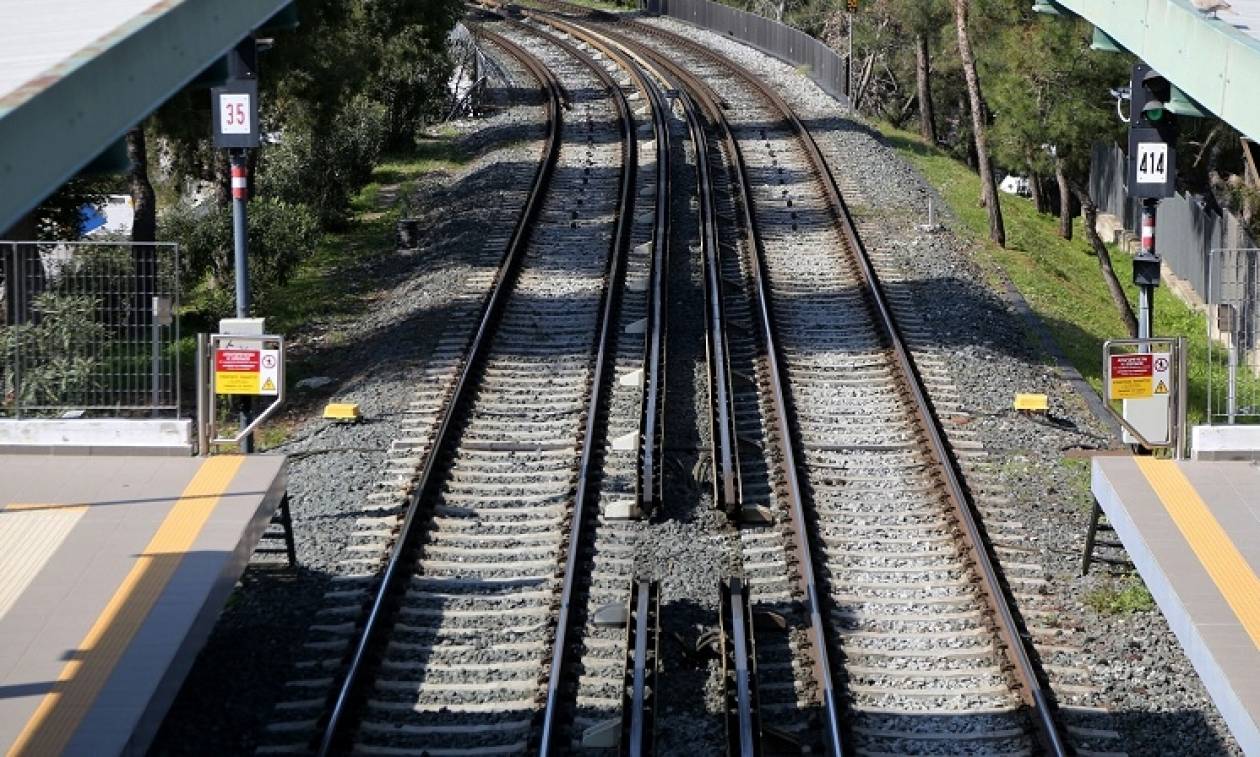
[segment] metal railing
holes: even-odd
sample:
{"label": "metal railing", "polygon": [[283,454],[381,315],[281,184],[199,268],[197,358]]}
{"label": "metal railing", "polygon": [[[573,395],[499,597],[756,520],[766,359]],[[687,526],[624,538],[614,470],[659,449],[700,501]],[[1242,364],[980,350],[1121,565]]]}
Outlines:
{"label": "metal railing", "polygon": [[1260,248],[1211,249],[1208,270],[1208,382],[1207,414],[1209,423],[1260,423]]}
{"label": "metal railing", "polygon": [[0,417],[158,417],[178,415],[180,403],[178,338],[179,254],[177,245],[164,243],[96,242],[0,242]]}
{"label": "metal railing", "polygon": [[808,34],[776,21],[709,0],[640,0],[648,12],[675,18],[741,41],[785,62],[796,66],[828,94],[844,102],[848,101],[849,90],[847,58]]}

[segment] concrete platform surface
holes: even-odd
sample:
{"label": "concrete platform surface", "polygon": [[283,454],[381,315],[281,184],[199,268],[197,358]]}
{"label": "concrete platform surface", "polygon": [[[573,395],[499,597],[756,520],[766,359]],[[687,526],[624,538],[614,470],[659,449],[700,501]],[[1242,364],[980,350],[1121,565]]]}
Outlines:
{"label": "concrete platform surface", "polygon": [[1094,457],[1091,488],[1239,744],[1246,754],[1260,754],[1260,490],[1260,468],[1253,462],[1155,460],[1148,457]]}
{"label": "concrete platform surface", "polygon": [[148,746],[258,540],[284,495],[286,458],[279,456],[222,456],[206,458],[41,456],[0,454],[0,750],[10,755],[89,755],[142,754]]}

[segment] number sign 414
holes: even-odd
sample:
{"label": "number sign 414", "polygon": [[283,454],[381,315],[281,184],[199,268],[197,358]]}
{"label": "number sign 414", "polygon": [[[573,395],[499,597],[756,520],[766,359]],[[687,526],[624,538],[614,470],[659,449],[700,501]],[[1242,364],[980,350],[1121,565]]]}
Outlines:
{"label": "number sign 414", "polygon": [[1136,178],[1136,183],[1150,183],[1163,184],[1168,180],[1168,145],[1164,143],[1158,143],[1140,142],[1138,146]]}

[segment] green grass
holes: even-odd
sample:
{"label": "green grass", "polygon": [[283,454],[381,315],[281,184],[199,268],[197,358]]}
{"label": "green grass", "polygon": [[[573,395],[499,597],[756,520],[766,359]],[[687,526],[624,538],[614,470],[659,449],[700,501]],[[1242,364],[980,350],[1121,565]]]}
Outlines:
{"label": "green grass", "polygon": [[1120,584],[1109,584],[1089,592],[1085,598],[1086,604],[1099,614],[1116,615],[1155,610],[1155,603],[1149,591],[1139,578],[1133,577]]}
{"label": "green grass", "polygon": [[[357,267],[393,252],[396,223],[404,211],[404,199],[414,193],[416,181],[425,174],[440,170],[453,170],[471,159],[462,153],[450,133],[421,141],[409,154],[387,156],[374,170],[371,181],[361,189],[351,201],[352,218],[344,230],[324,235],[311,258],[302,263],[293,277],[282,287],[270,295],[268,305],[269,326],[281,333],[292,333],[311,320],[326,321],[328,317],[348,314],[357,311],[364,288],[372,285],[371,281],[347,281],[349,265]],[[384,196],[387,190],[393,193],[393,202],[387,202]]]}
{"label": "green grass", "polygon": [[[998,266],[1009,277],[1047,327],[1064,354],[1096,391],[1102,391],[1102,344],[1106,339],[1128,336],[1104,283],[1098,263],[1084,236],[1080,217],[1074,220],[1074,240],[1063,240],[1057,235],[1058,217],[1038,213],[1030,199],[1000,194],[1008,247],[1004,250],[988,240],[988,212],[979,205],[980,178],[958,160],[924,142],[916,135],[881,124],[879,128],[898,153],[913,165],[939,191],[962,222],[962,233],[977,247],[979,263],[992,275]],[[1191,422],[1202,422],[1206,410],[1208,353],[1205,318],[1174,297],[1167,287],[1158,288],[1155,297],[1155,333],[1164,336],[1186,335],[1189,347],[1188,367],[1189,391],[1188,415]],[[1135,308],[1138,295],[1133,285],[1131,256],[1112,246],[1110,255],[1117,275]],[[1217,348],[1212,357],[1222,356],[1213,375],[1223,376],[1223,349]]]}

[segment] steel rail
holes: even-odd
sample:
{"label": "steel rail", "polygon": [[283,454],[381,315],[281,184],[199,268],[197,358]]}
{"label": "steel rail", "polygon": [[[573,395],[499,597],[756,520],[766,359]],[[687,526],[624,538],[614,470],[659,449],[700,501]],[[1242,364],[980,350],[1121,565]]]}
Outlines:
{"label": "steel rail", "polygon": [[808,629],[816,681],[822,692],[823,727],[829,753],[838,756],[844,753],[839,703],[832,677],[829,637],[822,613],[823,602],[815,572],[796,453],[796,439],[791,430],[789,407],[784,389],[787,379],[781,366],[764,267],[761,237],[752,209],[751,187],[742,152],[725,118],[720,100],[706,84],[659,51],[616,32],[601,28],[600,33],[664,70],[678,83],[678,88],[692,93],[703,105],[709,120],[718,130],[732,157],[736,171],[743,228],[751,235],[750,254],[756,259],[752,269],[759,328],[764,346],[781,461],[799,566],[798,585],[805,596],[809,622]]}
{"label": "steel rail", "polygon": [[[652,115],[657,154],[656,214],[654,226],[649,308],[654,301],[659,308],[654,324],[650,313],[644,349],[644,360],[647,386],[643,398],[641,456],[659,440],[650,419],[659,417],[660,396],[655,385],[663,384],[664,272],[666,268],[669,231],[670,171],[667,113],[669,109],[662,93],[633,60],[584,30],[559,22],[551,26],[590,45],[608,57],[629,74],[638,89],[647,95]],[[659,621],[659,584],[644,581],[638,583],[638,593],[632,592],[631,618],[634,624],[628,628],[630,643],[627,648],[627,690],[624,698],[620,741],[622,753],[638,757],[647,757],[654,753],[655,685]],[[563,681],[568,645],[564,639],[568,626],[568,607],[572,606],[573,596],[569,595],[562,608],[552,665],[540,755],[557,748],[554,743],[560,732],[557,692]],[[578,544],[584,533],[579,519],[570,527],[570,562],[565,576],[577,576]],[[650,507],[656,474],[650,464],[641,469],[638,490],[645,507]],[[523,29],[542,34],[539,30],[521,24]],[[616,87],[610,75],[604,83]],[[647,660],[650,655],[653,668],[648,671]],[[626,226],[626,248],[629,244],[629,230]],[[650,640],[652,651],[648,656],[646,646]],[[649,617],[654,625],[648,628]]]}
{"label": "steel rail", "polygon": [[[663,93],[650,76],[643,71],[637,61],[583,28],[548,15],[539,20],[590,45],[622,67],[634,81],[636,88],[645,93],[651,106],[657,159],[655,169],[656,194],[655,207],[666,209],[655,214],[650,261],[647,320],[645,330],[644,358],[645,383],[641,406],[641,437],[638,454],[639,473],[636,479],[636,505],[646,513],[651,513],[661,494],[660,456],[663,445],[663,426],[662,419],[664,396],[665,347],[667,325],[667,273],[671,215],[668,211],[671,201],[669,128],[666,115],[670,109]],[[508,7],[491,0],[478,0],[487,6],[502,10]]]}
{"label": "steel rail", "polygon": [[748,586],[743,579],[737,577],[721,583],[721,612],[720,619],[722,635],[724,683],[726,689],[727,757],[760,757],[762,750],[760,714],[757,700],[755,646]]}
{"label": "steel rail", "polygon": [[986,538],[973,503],[964,484],[958,462],[949,450],[941,424],[929,400],[919,371],[885,295],[882,285],[860,237],[830,167],[809,130],[802,124],[792,108],[777,92],[741,66],[685,37],[632,20],[630,25],[642,32],[665,39],[732,71],[755,89],[782,114],[805,149],[817,176],[824,187],[838,225],[858,264],[871,299],[878,312],[880,324],[890,342],[902,380],[911,397],[920,426],[927,438],[931,457],[944,478],[948,495],[981,578],[986,598],[996,618],[999,631],[1022,688],[1023,698],[1032,711],[1039,739],[1048,753],[1058,756],[1068,754],[1057,724],[1050,695],[1033,663],[1024,637],[1016,620],[998,568],[989,555]]}
{"label": "steel rail", "polygon": [[[708,144],[705,130],[689,121],[689,126],[696,148],[698,166],[702,256],[705,262],[706,330],[709,369],[708,384],[709,389],[711,454],[714,461],[714,495],[717,506],[735,516],[742,501],[742,482],[739,463],[738,439],[735,427],[732,383],[722,295],[722,282],[719,262],[718,224],[708,164]],[[536,15],[540,21],[579,35],[611,57],[618,57],[617,52],[594,35],[591,30],[549,14]],[[633,59],[644,60],[632,50],[627,50]],[[693,107],[693,103],[684,102],[684,107]],[[634,61],[627,61],[627,65],[634,66]]]}
{"label": "steel rail", "polygon": [[510,285],[515,279],[535,227],[558,160],[562,125],[563,89],[554,75],[535,58],[500,35],[478,28],[478,33],[520,62],[538,82],[545,95],[546,133],[541,159],[522,212],[515,225],[476,331],[465,357],[456,383],[445,407],[430,452],[424,462],[418,484],[411,494],[399,532],[380,580],[358,643],[354,645],[346,672],[335,692],[327,722],[313,748],[321,757],[344,751],[357,717],[361,687],[365,686],[372,657],[383,635],[388,633],[397,584],[407,577],[405,555],[411,551],[414,532],[419,531],[421,504],[436,484],[439,449],[445,446],[455,426],[456,415],[474,388],[473,374],[482,361],[501,315]]}
{"label": "steel rail", "polygon": [[635,581],[631,597],[631,612],[627,622],[627,656],[625,693],[623,697],[623,711],[619,752],[626,757],[650,757],[655,754],[654,734],[657,693],[657,667],[659,659],[659,582],[640,579]]}
{"label": "steel rail", "polygon": [[614,361],[611,357],[615,338],[613,327],[632,230],[637,172],[637,143],[632,112],[621,86],[592,58],[569,42],[513,20],[513,26],[545,39],[584,63],[611,92],[619,115],[623,148],[623,159],[617,215],[613,236],[613,248],[609,263],[608,285],[603,296],[601,324],[592,383],[593,389],[587,411],[572,518],[569,528],[562,590],[541,725],[538,753],[541,757],[565,751],[558,745],[560,694],[569,653],[569,629],[572,619],[588,499],[594,497],[593,482],[597,444],[602,437],[599,419],[604,407],[605,389]]}

